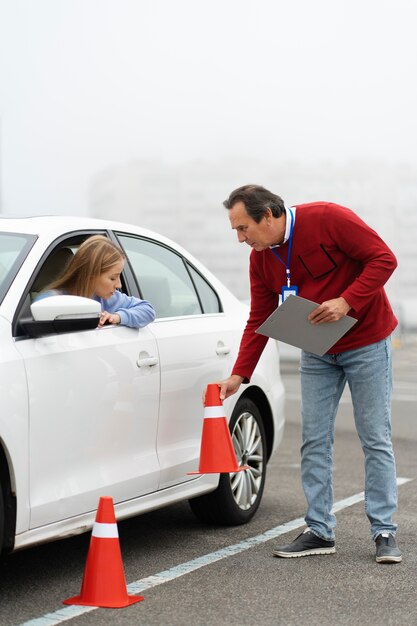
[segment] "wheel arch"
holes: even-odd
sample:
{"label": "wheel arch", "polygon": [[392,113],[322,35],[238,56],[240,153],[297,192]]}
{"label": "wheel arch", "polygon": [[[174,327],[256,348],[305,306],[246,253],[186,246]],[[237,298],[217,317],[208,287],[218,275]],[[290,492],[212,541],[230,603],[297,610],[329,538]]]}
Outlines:
{"label": "wheel arch", "polygon": [[267,444],[267,459],[271,458],[275,433],[271,408],[265,393],[257,386],[251,386],[240,395],[239,399],[248,398],[252,400],[256,405],[260,412],[265,431]]}
{"label": "wheel arch", "polygon": [[2,546],[0,543],[0,553],[6,553],[13,550],[15,541],[16,517],[16,494],[12,489],[11,474],[9,466],[8,457],[4,448],[4,443],[0,439],[0,486],[2,493],[4,520],[3,534],[2,541]]}

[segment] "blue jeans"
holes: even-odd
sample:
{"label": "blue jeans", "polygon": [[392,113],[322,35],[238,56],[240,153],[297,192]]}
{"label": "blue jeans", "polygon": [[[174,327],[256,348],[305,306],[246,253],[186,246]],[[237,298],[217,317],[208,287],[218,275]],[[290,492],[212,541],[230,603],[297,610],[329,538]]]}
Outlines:
{"label": "blue jeans", "polygon": [[335,420],[340,399],[347,381],[349,386],[353,405],[355,424],[364,454],[365,470],[365,511],[371,525],[371,533],[373,540],[381,532],[395,533],[397,525],[393,523],[392,517],[397,507],[397,491],[395,462],[391,439],[391,405],[392,381],[391,341],[389,337],[382,341],[360,348],[337,354],[327,354],[321,357],[302,350],[300,364],[301,382],[302,414],[301,479],[307,503],[306,525],[318,536],[327,540],[333,540],[336,518],[332,512],[333,500],[333,455]]}

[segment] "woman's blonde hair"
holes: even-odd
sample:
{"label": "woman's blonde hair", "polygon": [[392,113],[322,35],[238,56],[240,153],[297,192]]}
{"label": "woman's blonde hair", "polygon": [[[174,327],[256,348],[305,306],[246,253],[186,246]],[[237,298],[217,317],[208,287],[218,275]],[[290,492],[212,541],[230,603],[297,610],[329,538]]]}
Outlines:
{"label": "woman's blonde hair", "polygon": [[97,278],[125,258],[123,251],[115,244],[105,236],[101,235],[96,235],[90,237],[81,244],[73,258],[70,261],[62,276],[48,285],[47,290],[56,289],[62,290],[71,295],[75,295],[87,297],[94,295],[94,284]]}

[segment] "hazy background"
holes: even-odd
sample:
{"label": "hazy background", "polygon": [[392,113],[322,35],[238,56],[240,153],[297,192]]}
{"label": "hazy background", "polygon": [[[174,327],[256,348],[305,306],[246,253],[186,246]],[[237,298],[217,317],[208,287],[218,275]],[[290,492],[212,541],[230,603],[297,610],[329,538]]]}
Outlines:
{"label": "hazy background", "polygon": [[237,245],[221,203],[234,187],[250,182],[263,184],[282,196],[287,204],[329,199],[351,207],[381,233],[397,254],[401,265],[387,287],[395,300],[417,299],[417,36],[417,3],[413,0],[156,0],[0,0],[0,196],[2,213],[17,216],[36,214],[69,214],[111,217],[145,225],[179,241],[214,271],[241,297],[247,297],[247,247]]}

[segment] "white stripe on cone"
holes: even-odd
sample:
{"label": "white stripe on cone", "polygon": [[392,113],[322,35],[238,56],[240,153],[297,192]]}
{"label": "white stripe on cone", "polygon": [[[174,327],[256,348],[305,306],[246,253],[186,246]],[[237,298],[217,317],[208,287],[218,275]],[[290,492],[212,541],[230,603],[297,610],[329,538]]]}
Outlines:
{"label": "white stripe on cone", "polygon": [[224,410],[222,406],[207,406],[209,407],[205,407],[204,416],[204,418],[214,418],[225,417],[225,415]]}
{"label": "white stripe on cone", "polygon": [[92,536],[99,538],[118,538],[118,529],[116,523],[105,523],[95,522],[93,528],[92,532]]}

